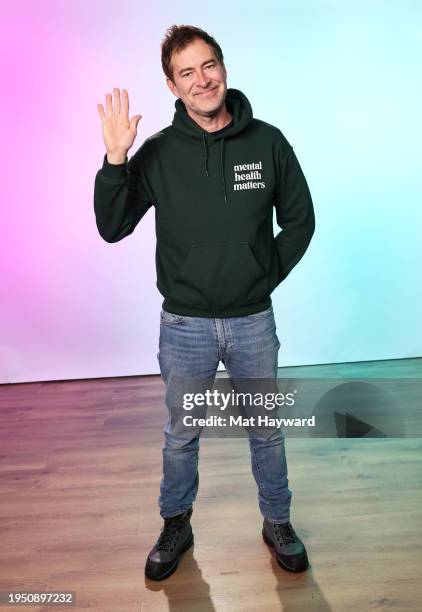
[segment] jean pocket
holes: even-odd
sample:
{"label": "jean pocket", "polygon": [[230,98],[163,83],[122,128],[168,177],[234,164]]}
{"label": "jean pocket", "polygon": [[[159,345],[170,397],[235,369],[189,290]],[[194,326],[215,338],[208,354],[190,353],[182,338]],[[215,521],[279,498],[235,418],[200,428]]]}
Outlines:
{"label": "jean pocket", "polygon": [[273,308],[272,304],[269,308],[264,310],[257,313],[252,314],[248,315],[247,316],[252,319],[262,318],[264,317],[273,316]]}
{"label": "jean pocket", "polygon": [[205,306],[219,308],[232,307],[261,301],[269,294],[269,284],[263,269],[257,260],[248,242],[234,242],[218,244],[192,245],[183,263],[173,286],[172,296],[180,302],[194,306]]}
{"label": "jean pocket", "polygon": [[184,317],[183,315],[179,315],[177,314],[171,313],[162,309],[160,315],[160,322],[165,325],[175,325],[179,324],[183,321]]}

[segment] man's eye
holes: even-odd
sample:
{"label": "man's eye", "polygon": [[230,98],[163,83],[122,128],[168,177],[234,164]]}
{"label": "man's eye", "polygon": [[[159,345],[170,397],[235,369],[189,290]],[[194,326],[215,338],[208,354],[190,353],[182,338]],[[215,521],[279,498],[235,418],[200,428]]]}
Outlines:
{"label": "man's eye", "polygon": [[183,76],[183,78],[187,76],[190,76],[191,72],[187,73],[186,72]]}
{"label": "man's eye", "polygon": [[211,64],[211,65],[206,66],[206,68],[214,68],[215,66],[215,64]]}

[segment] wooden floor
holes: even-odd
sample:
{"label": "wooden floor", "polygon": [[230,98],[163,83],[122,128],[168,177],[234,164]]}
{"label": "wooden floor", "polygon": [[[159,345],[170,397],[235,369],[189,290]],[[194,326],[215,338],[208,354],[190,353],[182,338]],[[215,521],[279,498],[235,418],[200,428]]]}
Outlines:
{"label": "wooden floor", "polygon": [[[422,610],[422,447],[421,438],[341,439],[286,439],[290,487],[293,493],[291,521],[307,547],[311,568],[302,574],[292,574],[280,569],[261,537],[262,518],[258,508],[256,486],[251,473],[247,439],[201,439],[200,487],[192,518],[196,544],[184,557],[176,574],[159,584],[144,580],[144,563],[162,525],[157,503],[162,467],[162,428],[165,420],[164,387],[158,376],[8,385],[0,386],[0,591],[76,591],[76,610],[127,612],[167,611],[178,612],[320,611],[361,612],[366,610],[413,611]],[[422,378],[422,360],[410,359],[342,365],[281,369],[279,375]],[[29,610],[63,610],[67,608],[34,606]]]}

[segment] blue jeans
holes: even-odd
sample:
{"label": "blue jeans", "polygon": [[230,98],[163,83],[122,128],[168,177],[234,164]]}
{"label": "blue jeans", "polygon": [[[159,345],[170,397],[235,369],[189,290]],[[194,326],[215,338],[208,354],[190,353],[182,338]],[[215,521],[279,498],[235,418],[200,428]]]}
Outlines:
{"label": "blue jeans", "polygon": [[[170,412],[174,377],[194,377],[207,389],[211,388],[221,359],[230,378],[276,378],[278,362],[277,358],[280,345],[277,335],[272,306],[265,311],[240,317],[216,318],[192,317],[161,311],[160,332],[158,359],[162,378],[166,386],[166,404]],[[198,465],[199,445],[199,436],[174,434],[169,416],[164,429],[163,472],[158,500],[162,518],[178,515],[191,507],[197,495],[199,483]],[[252,470],[258,489],[259,508],[263,516],[273,523],[280,523],[290,519],[290,506],[292,494],[288,487],[288,480],[284,432],[276,428],[270,436],[263,438],[248,433]]]}

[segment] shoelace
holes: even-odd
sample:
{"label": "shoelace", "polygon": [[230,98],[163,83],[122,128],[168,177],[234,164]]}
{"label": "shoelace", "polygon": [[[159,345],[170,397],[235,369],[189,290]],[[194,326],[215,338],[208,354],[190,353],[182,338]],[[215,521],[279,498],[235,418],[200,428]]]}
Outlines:
{"label": "shoelace", "polygon": [[172,549],[176,543],[178,538],[179,533],[182,531],[184,525],[183,521],[177,520],[172,520],[170,519],[165,521],[165,523],[161,531],[157,545],[157,550],[168,551]]}
{"label": "shoelace", "polygon": [[289,521],[281,524],[274,524],[274,528],[275,534],[278,540],[282,539],[284,543],[295,542],[296,540],[296,535]]}

